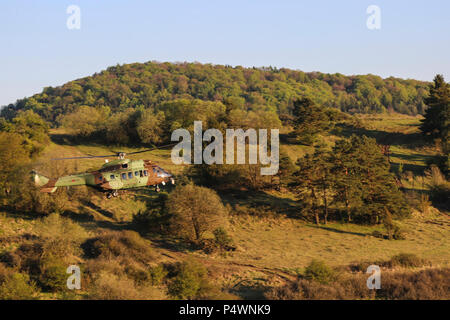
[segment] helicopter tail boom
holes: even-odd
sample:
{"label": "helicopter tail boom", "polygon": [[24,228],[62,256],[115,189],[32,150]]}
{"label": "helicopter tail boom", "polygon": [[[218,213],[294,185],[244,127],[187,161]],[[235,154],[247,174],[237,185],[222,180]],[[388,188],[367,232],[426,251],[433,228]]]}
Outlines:
{"label": "helicopter tail boom", "polygon": [[43,192],[52,193],[56,191],[57,187],[53,186],[48,186],[52,183],[48,183],[52,180],[51,179],[45,176],[39,174],[35,171],[32,171],[34,182],[36,186],[41,187],[41,192]]}
{"label": "helicopter tail boom", "polygon": [[37,172],[33,172],[34,180],[35,184],[40,187],[41,192],[52,193],[56,191],[57,187],[63,187],[74,186],[85,185],[86,183],[85,174],[65,176],[54,179],[38,174]]}

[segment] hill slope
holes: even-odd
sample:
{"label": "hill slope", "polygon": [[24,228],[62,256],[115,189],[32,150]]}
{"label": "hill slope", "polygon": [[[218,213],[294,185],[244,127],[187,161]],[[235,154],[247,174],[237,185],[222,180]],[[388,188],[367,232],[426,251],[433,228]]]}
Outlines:
{"label": "hill slope", "polygon": [[41,93],[19,101],[3,110],[3,116],[10,116],[20,109],[32,109],[52,124],[62,114],[70,113],[81,105],[94,106],[107,106],[114,112],[136,107],[153,108],[162,102],[182,98],[192,98],[211,101],[219,101],[225,104],[241,105],[248,110],[272,110],[277,112],[281,118],[289,114],[293,99],[302,96],[310,97],[317,104],[327,107],[335,107],[347,112],[376,113],[388,110],[415,115],[424,111],[423,97],[427,94],[428,83],[414,80],[405,80],[391,77],[386,79],[373,75],[345,76],[341,74],[327,74],[316,72],[308,73],[282,68],[249,68],[193,63],[165,63],[149,62],[144,64],[138,63],[114,66],[91,76],[69,82],[59,87],[47,87]]}

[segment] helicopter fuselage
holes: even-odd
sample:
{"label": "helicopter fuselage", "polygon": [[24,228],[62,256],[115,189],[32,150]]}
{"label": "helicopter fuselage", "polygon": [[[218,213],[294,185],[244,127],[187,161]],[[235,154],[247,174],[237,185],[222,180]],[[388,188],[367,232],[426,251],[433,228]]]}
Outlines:
{"label": "helicopter fuselage", "polygon": [[117,194],[117,190],[135,188],[149,186],[156,186],[159,191],[158,185],[168,182],[174,182],[172,175],[154,163],[149,160],[118,159],[104,164],[99,170],[56,178],[49,178],[35,173],[35,183],[40,186],[42,192],[54,192],[59,187],[64,187],[84,185],[90,186],[106,192]]}

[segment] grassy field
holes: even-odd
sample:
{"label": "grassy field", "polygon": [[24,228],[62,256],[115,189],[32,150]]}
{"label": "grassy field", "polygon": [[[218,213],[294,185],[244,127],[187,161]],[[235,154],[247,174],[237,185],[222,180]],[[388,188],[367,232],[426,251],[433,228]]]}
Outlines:
{"label": "grassy field", "polygon": [[240,249],[236,253],[231,259],[266,267],[293,270],[304,267],[314,259],[321,259],[334,266],[344,266],[354,262],[367,261],[371,262],[387,260],[394,255],[404,252],[414,253],[431,261],[436,265],[447,266],[450,261],[450,222],[449,218],[439,217],[422,219],[414,218],[400,222],[407,232],[407,240],[393,241],[376,238],[370,235],[374,231],[382,228],[347,224],[331,223],[319,226],[292,219],[280,219],[242,218],[238,217],[233,222],[233,231]]}

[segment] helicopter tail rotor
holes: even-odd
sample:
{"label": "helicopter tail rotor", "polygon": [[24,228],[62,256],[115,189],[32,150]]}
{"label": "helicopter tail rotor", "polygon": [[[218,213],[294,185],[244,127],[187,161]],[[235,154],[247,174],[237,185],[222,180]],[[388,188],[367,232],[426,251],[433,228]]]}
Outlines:
{"label": "helicopter tail rotor", "polygon": [[50,179],[49,178],[39,174],[35,171],[34,170],[31,172],[35,184],[40,187],[45,186],[43,185],[47,184]]}

